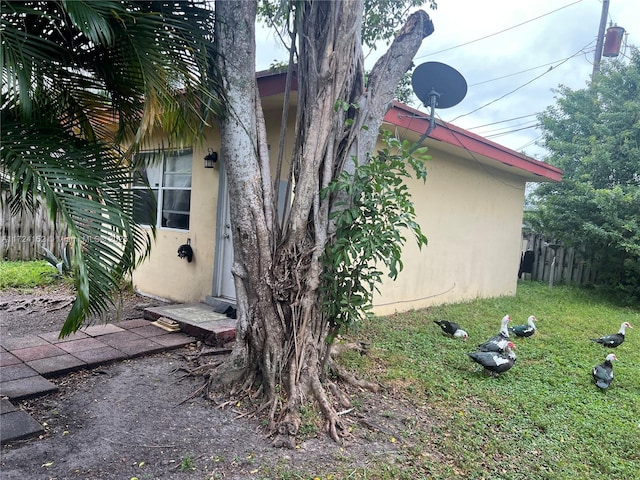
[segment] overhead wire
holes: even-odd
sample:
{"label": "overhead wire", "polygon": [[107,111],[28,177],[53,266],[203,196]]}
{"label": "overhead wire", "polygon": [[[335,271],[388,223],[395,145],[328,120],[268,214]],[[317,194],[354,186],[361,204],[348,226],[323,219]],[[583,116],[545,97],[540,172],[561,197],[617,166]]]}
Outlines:
{"label": "overhead wire", "polygon": [[520,151],[529,146],[534,144],[544,137],[543,136],[542,134],[537,137],[529,141],[523,145],[517,148],[516,151]]}
{"label": "overhead wire", "polygon": [[478,133],[479,135],[484,136],[491,134],[508,132],[512,131],[516,131],[522,127],[529,127],[533,125],[538,125],[539,123],[537,119],[533,119],[527,121],[499,127],[483,131]]}
{"label": "overhead wire", "polygon": [[[596,41],[593,40],[572,55],[562,60],[551,62],[545,64],[495,78],[479,82],[469,85],[471,87],[481,85],[538,69],[543,67],[550,66],[547,70],[514,89],[487,103],[469,112],[456,117],[449,122],[453,122],[461,118],[472,114],[489,106],[518,91],[560,67],[565,63],[577,56],[582,54],[586,56],[594,51],[589,47]],[[570,3],[551,11],[515,25],[483,37],[448,48],[416,57],[417,58],[422,58],[448,51],[468,45],[500,34],[514,29],[552,14],[582,2],[582,0],[578,0]],[[537,122],[536,124],[489,135],[485,138],[493,138],[524,130],[540,127]],[[532,114],[512,119],[524,118],[538,114]],[[473,127],[467,130],[480,128],[492,124],[488,124],[483,126]],[[499,122],[494,122],[495,124],[507,122],[511,120],[504,120]],[[533,142],[528,142],[527,146],[531,144]]]}
{"label": "overhead wire", "polygon": [[506,186],[520,191],[524,191],[524,189],[518,185],[514,185],[505,181],[497,176],[492,170],[481,162],[477,157],[462,141],[459,136],[454,130],[449,127],[449,123],[445,121],[436,113],[436,115],[441,121],[444,127],[451,133],[453,137],[459,145],[461,147],[465,150],[472,160],[474,160],[476,164],[490,176],[500,183]]}
{"label": "overhead wire", "polygon": [[[552,65],[567,59],[560,59],[555,61],[550,62],[523,70],[516,72],[508,74],[502,76],[468,85],[468,87],[472,87],[500,80],[513,76],[517,75],[538,69],[544,67]],[[585,52],[588,53],[590,52]]]}
{"label": "overhead wire", "polygon": [[582,2],[584,0],[578,0],[571,3],[558,8],[554,10],[520,23],[516,25],[477,39],[466,42],[462,44],[447,48],[446,49],[426,54],[416,57],[416,59],[424,58],[430,56],[438,54],[462,47],[500,34],[514,29],[537,20],[557,12],[561,10]]}
{"label": "overhead wire", "polygon": [[520,131],[526,130],[538,127],[542,125],[540,123],[536,123],[536,124],[507,131],[499,133],[497,133],[489,135],[482,135],[483,137],[488,139],[491,138],[495,138],[513,133]]}
{"label": "overhead wire", "polygon": [[559,67],[571,59],[582,53],[593,41],[583,47],[571,56],[566,58],[556,65],[550,67],[546,71],[514,89],[487,103],[482,105],[475,109],[467,113],[460,115],[449,121],[453,122],[461,118],[467,116],[480,110],[514,93],[544,76],[551,72],[555,68]]}
{"label": "overhead wire", "polygon": [[466,130],[472,130],[485,127],[508,122],[525,118],[538,115],[539,113],[537,112],[535,113],[534,113],[517,117],[512,117],[514,118],[493,122],[473,127],[466,127]]}

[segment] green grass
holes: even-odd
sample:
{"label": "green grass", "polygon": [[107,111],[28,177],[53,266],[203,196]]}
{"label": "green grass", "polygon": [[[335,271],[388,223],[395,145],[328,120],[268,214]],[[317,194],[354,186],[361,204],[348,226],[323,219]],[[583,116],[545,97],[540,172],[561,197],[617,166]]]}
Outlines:
{"label": "green grass", "polygon": [[45,261],[0,261],[0,290],[9,288],[26,289],[47,285],[54,283],[58,280],[56,269]]}
{"label": "green grass", "polygon": [[[617,306],[589,290],[563,286],[550,289],[543,283],[520,282],[516,297],[505,297],[437,307],[380,318],[362,325],[349,338],[371,343],[370,355],[350,357],[349,367],[365,377],[375,371],[376,378],[384,384],[393,384],[419,408],[428,407],[436,412],[436,425],[428,431],[410,432],[413,445],[402,460],[392,465],[371,463],[366,470],[331,472],[332,478],[401,479],[448,479],[452,478],[487,479],[623,479],[640,478],[640,311]],[[501,317],[507,312],[513,317],[513,325],[525,324],[528,315],[535,314],[538,331],[528,339],[514,339],[518,360],[512,369],[496,378],[483,375],[480,367],[465,355],[499,330]],[[614,350],[619,360],[614,366],[615,379],[609,390],[601,391],[591,382],[591,367],[602,362],[609,351],[588,339],[617,331],[624,320],[637,328],[628,331],[625,342]],[[433,319],[446,319],[457,322],[470,334],[468,343],[442,336]],[[435,449],[444,457],[436,460],[423,454]]]}
{"label": "green grass", "polygon": [[[615,365],[615,380],[609,390],[601,391],[592,384],[590,373],[592,366],[602,362],[609,351],[587,339],[617,331],[624,320],[640,328],[640,311],[617,307],[587,290],[560,286],[550,289],[542,283],[520,282],[516,296],[445,306],[393,316],[366,325],[358,334],[375,345],[379,361],[387,366],[382,382],[400,379],[412,386],[414,401],[428,404],[450,414],[446,423],[440,427],[450,435],[432,439],[442,452],[447,452],[453,469],[468,478],[534,478],[549,479],[638,478],[640,471],[640,331],[629,330],[625,343],[615,350],[619,360]],[[538,331],[532,338],[515,340],[518,359],[513,369],[497,378],[482,376],[480,366],[470,361],[466,353],[498,331],[501,317],[507,312],[513,317],[513,324],[524,324],[529,315],[536,314]],[[471,335],[467,343],[443,337],[432,320],[441,318],[458,322]],[[430,478],[450,478],[451,472],[437,473],[428,467]]]}

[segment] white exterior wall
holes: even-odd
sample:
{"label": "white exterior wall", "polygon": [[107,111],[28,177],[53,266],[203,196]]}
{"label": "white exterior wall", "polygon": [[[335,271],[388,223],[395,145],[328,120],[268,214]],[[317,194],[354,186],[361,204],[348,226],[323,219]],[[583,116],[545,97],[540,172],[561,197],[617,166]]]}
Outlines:
{"label": "white exterior wall", "polygon": [[408,236],[403,258],[404,268],[395,282],[388,280],[374,299],[374,313],[382,315],[433,305],[473,299],[479,297],[490,297],[515,294],[520,256],[520,244],[525,184],[524,180],[470,160],[461,160],[431,147],[429,153],[432,157],[427,166],[428,173],[426,183],[411,181],[411,189],[419,224],[428,239],[428,245],[419,250],[412,236]]}

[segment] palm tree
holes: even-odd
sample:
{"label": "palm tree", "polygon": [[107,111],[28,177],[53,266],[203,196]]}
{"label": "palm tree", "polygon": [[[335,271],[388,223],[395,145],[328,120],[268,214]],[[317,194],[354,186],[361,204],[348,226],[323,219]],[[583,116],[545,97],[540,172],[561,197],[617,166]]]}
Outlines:
{"label": "palm tree", "polygon": [[2,74],[1,152],[0,179],[10,187],[13,198],[24,205],[37,198],[43,201],[51,219],[59,218],[66,224],[71,240],[77,297],[60,335],[65,336],[77,330],[90,315],[102,315],[112,304],[121,282],[150,251],[151,236],[133,221],[135,190],[130,188],[131,174],[136,165],[134,153],[147,143],[154,129],[161,125],[164,137],[173,146],[193,141],[219,105],[217,83],[210,60],[213,56],[212,13],[204,4],[192,1],[51,1],[31,2],[2,0],[1,5],[1,52]]}

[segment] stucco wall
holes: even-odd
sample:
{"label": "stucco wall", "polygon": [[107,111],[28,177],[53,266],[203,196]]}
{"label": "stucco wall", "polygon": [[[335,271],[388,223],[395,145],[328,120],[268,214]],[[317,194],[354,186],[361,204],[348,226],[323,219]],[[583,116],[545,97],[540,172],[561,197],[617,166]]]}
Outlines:
{"label": "stucco wall", "polygon": [[[209,146],[219,152],[219,146],[213,141],[205,141],[201,147],[194,147],[193,154],[190,226],[188,231],[163,228],[157,228],[156,240],[153,244],[151,257],[135,270],[132,280],[135,289],[141,293],[177,302],[199,302],[211,293],[213,276],[217,211],[217,201],[220,167],[217,163],[214,169],[205,169],[203,160]],[[178,257],[177,252],[179,246],[185,243],[189,240],[195,255],[191,263]]]}
{"label": "stucco wall", "polygon": [[[374,300],[374,312],[381,315],[425,306],[475,298],[515,294],[520,253],[521,227],[524,196],[524,179],[480,164],[470,158],[461,159],[438,149],[439,142],[427,140],[432,158],[427,165],[428,173],[426,184],[416,181],[410,182],[419,222],[430,243],[420,251],[410,236],[403,256],[404,268],[395,282],[388,280]],[[212,294],[213,272],[215,260],[217,208],[220,164],[214,169],[204,169],[203,162],[207,146],[219,150],[213,132],[200,148],[194,147],[190,228],[189,232],[159,228],[151,257],[135,271],[133,278],[135,288],[142,293],[178,302],[200,302]],[[190,263],[177,257],[177,250],[188,238],[194,251],[194,261]],[[269,141],[272,145],[272,159],[277,153],[278,131],[269,131]],[[279,114],[269,116],[271,125],[279,125]]]}
{"label": "stucco wall", "polygon": [[[207,137],[200,146],[193,146],[193,158],[190,227],[188,231],[184,231],[159,227],[150,257],[136,269],[132,277],[134,288],[140,293],[169,301],[188,303],[202,302],[208,296],[213,294],[213,280],[216,248],[218,204],[218,191],[223,158],[218,161],[213,169],[204,169],[204,158],[209,147],[220,153],[219,135],[216,128],[207,132]],[[264,111],[269,125],[276,125],[268,133],[268,142],[271,147],[272,168],[274,168],[278,153],[279,129],[282,116],[281,101],[275,102],[279,109]],[[188,238],[195,256],[191,263],[177,256],[178,247],[187,242]],[[293,150],[293,138],[290,134],[285,145],[289,152]],[[289,121],[292,132],[295,109],[293,106],[289,116]],[[289,172],[286,164],[282,169],[285,177]]]}
{"label": "stucco wall", "polygon": [[381,315],[432,305],[476,298],[515,294],[520,253],[521,224],[524,198],[524,181],[510,174],[482,165],[471,159],[467,160],[457,159],[431,146],[429,152],[432,157],[427,166],[428,174],[426,184],[412,180],[411,189],[419,222],[429,244],[420,251],[410,236],[403,256],[404,268],[395,282],[387,281],[374,300],[374,312]]}

